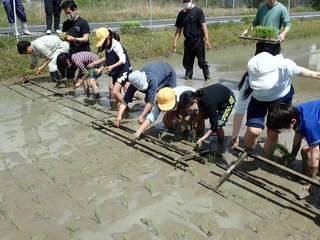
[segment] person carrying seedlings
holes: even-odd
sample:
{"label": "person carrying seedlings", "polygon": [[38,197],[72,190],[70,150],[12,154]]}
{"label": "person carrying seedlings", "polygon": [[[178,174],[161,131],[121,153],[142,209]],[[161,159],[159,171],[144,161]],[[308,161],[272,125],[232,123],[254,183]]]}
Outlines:
{"label": "person carrying seedlings", "polygon": [[156,95],[159,90],[164,87],[169,87],[173,88],[176,87],[176,74],[172,66],[165,62],[156,62],[148,65],[144,67],[141,71],[137,70],[132,72],[128,77],[131,84],[128,89],[120,105],[116,120],[114,122],[114,126],[119,127],[122,119],[122,116],[129,102],[132,102],[133,97],[137,90],[146,94],[145,99],[146,105],[144,109],[138,118],[138,123],[141,124],[143,123],[147,114],[151,111],[153,106],[156,99]]}
{"label": "person carrying seedlings", "polygon": [[[283,103],[275,103],[271,105],[268,111],[267,122],[268,128],[280,131],[288,131],[292,129],[296,132],[293,141],[292,151],[291,154],[295,158],[301,146],[302,138],[306,139],[307,143],[308,144],[301,149],[302,163],[302,173],[312,178],[315,178],[319,169],[319,156],[320,134],[320,100],[315,100],[294,106]],[[311,185],[307,184],[303,187],[309,189]]]}
{"label": "person carrying seedlings", "polygon": [[[70,43],[70,55],[78,52],[86,51],[90,52],[90,44],[89,40],[90,28],[88,22],[84,19],[78,16],[77,7],[76,2],[69,0],[67,0],[62,3],[61,7],[69,20],[64,21],[63,24],[62,32],[67,35],[66,41]],[[68,82],[73,81],[75,77],[76,68],[71,67],[67,69],[66,75]]]}
{"label": "person carrying seedlings", "polygon": [[[57,58],[60,53],[65,53],[69,52],[69,43],[67,42],[61,41],[59,37],[52,35],[42,36],[31,42],[27,41],[21,41],[17,43],[17,49],[20,54],[29,54],[31,59],[30,68],[35,70],[36,75],[40,73],[46,66],[48,66],[52,82],[57,82],[57,85],[60,81],[60,76],[58,72],[57,63],[56,65]],[[40,67],[36,68],[39,58],[43,58],[47,60],[43,63]],[[22,80],[23,83],[28,79],[28,75],[25,75]]]}
{"label": "person carrying seedlings", "polygon": [[193,68],[195,57],[197,57],[199,67],[202,69],[205,80],[210,80],[210,76],[209,67],[205,57],[205,48],[211,49],[208,33],[207,26],[206,26],[204,14],[202,9],[194,5],[192,0],[182,0],[183,5],[184,9],[180,11],[177,17],[175,25],[176,29],[174,38],[172,46],[173,50],[176,51],[177,43],[183,28],[183,34],[185,38],[184,45],[183,66],[186,70],[185,75],[186,80],[192,79],[193,75]]}
{"label": "person carrying seedlings", "polygon": [[224,131],[223,127],[226,123],[235,103],[235,99],[234,94],[229,88],[223,85],[219,84],[213,84],[206,87],[199,89],[195,92],[191,91],[187,91],[183,92],[180,96],[178,108],[186,111],[190,115],[197,114],[192,123],[194,125],[198,119],[202,118],[206,119],[209,118],[210,123],[211,127],[202,137],[198,139],[197,143],[198,147],[201,147],[203,141],[209,137],[212,133],[216,133],[218,142],[221,143],[224,141]]}
{"label": "person carrying seedlings", "polygon": [[[259,41],[257,42],[255,55],[265,51],[271,53],[269,54],[275,55],[280,54],[281,50],[280,42],[285,41],[285,37],[290,30],[291,24],[288,12],[285,6],[276,0],[267,0],[267,2],[260,7],[257,12],[255,18],[252,23],[253,27],[261,26],[265,26],[272,27],[278,30],[278,38],[280,43],[270,43]],[[242,36],[248,35],[248,28],[242,34]],[[284,30],[280,34],[281,27],[284,27]]]}
{"label": "person carrying seedlings", "polygon": [[[245,83],[247,87],[244,90],[244,94],[240,93],[238,100],[239,109],[243,111],[247,110],[247,120],[246,124],[247,128],[244,137],[244,146],[247,151],[253,151],[257,143],[258,138],[265,126],[264,127],[265,116],[270,105],[275,102],[281,102],[291,104],[292,98],[294,91],[291,80],[292,76],[297,75],[304,77],[320,79],[320,73],[312,71],[296,65],[296,63],[289,59],[284,59],[282,54],[274,56],[266,52],[263,52],[250,59],[247,66],[248,72],[248,77],[244,78]],[[271,152],[272,146],[278,143],[279,139],[280,133],[271,129],[267,129],[267,137],[263,148],[266,158]],[[251,95],[251,99],[247,97]],[[240,114],[244,112],[236,112]]]}
{"label": "person carrying seedlings", "polygon": [[90,52],[79,52],[74,54],[62,53],[57,57],[57,62],[58,68],[62,76],[65,77],[66,70],[72,66],[77,69],[79,69],[79,73],[77,77],[78,80],[74,87],[76,88],[82,85],[87,96],[90,97],[90,93],[88,84],[86,79],[89,79],[89,82],[93,90],[95,99],[97,100],[100,98],[97,80],[101,76],[101,72],[97,71],[100,66],[99,64],[92,67],[88,66],[93,62],[98,61],[100,57]]}
{"label": "person carrying seedlings", "polygon": [[[195,93],[196,89],[186,86],[179,86],[174,88],[166,87],[159,90],[157,96],[157,101],[156,105],[152,109],[152,111],[148,114],[146,118],[134,135],[137,139],[150,124],[156,121],[161,111],[165,111],[165,115],[163,117],[163,122],[166,128],[173,130],[178,128],[181,128],[183,124],[186,120],[185,119],[189,114],[185,111],[177,109],[178,101],[182,93],[186,91],[191,91]],[[196,129],[194,130],[199,134],[203,134],[204,128],[204,120],[202,118],[198,120]],[[196,114],[190,115],[189,121],[192,122]]]}
{"label": "person carrying seedlings", "polygon": [[103,27],[96,30],[96,36],[97,40],[96,47],[98,47],[98,52],[104,52],[105,56],[97,61],[93,62],[88,65],[91,67],[97,64],[102,64],[102,66],[96,70],[100,73],[106,65],[107,66],[106,73],[108,76],[112,77],[112,81],[110,81],[109,88],[110,95],[114,96],[116,100],[116,107],[120,104],[123,98],[121,91],[122,87],[126,93],[130,83],[128,80],[128,75],[132,72],[132,68],[129,60],[128,55],[125,49],[119,41],[119,36],[106,28]]}

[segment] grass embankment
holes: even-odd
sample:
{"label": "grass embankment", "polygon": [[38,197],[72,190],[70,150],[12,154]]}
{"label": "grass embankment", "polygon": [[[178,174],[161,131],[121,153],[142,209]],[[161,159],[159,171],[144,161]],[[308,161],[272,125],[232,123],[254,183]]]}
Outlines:
{"label": "grass embankment", "polygon": [[[148,20],[150,16],[150,11],[149,0],[110,0],[106,1],[96,0],[76,0],[79,15],[84,18],[89,22],[103,22],[126,21]],[[160,0],[156,1],[152,1],[152,19],[174,19],[182,8],[182,5],[180,1],[172,0]],[[24,2],[27,17],[29,25],[45,25],[45,12],[44,4],[39,1],[34,1],[31,3]],[[206,17],[223,16],[229,16],[233,14],[233,8],[224,8],[211,4],[208,0],[208,7],[205,6],[205,1],[198,1],[196,6],[203,8]],[[248,15],[256,13],[256,9],[243,6],[235,8],[234,15]],[[4,8],[0,7],[0,26],[5,27],[9,26]],[[311,7],[307,7],[297,6],[290,9],[291,12],[299,12],[314,11]],[[61,24],[66,18],[66,17],[62,10],[61,17]]]}
{"label": "grass embankment", "polygon": [[[157,58],[167,57],[173,54],[171,49],[174,33],[174,29],[166,29],[162,30],[145,30],[134,33],[121,34],[121,41],[127,50],[130,58],[133,61],[139,61],[140,59]],[[11,37],[0,38],[0,49],[1,53],[0,64],[1,79],[5,78],[22,75],[29,63],[29,56],[25,55],[19,55],[16,49],[16,43],[15,38]],[[252,44],[256,43],[252,41],[246,41],[238,38],[239,34],[247,27],[243,24],[229,22],[210,25],[208,26],[210,39],[212,45],[213,51],[216,50],[232,46],[238,46]],[[287,36],[287,40],[295,38],[303,38],[315,36],[318,36],[320,31],[320,18],[315,19],[305,20],[292,20],[292,28],[290,32]],[[181,37],[178,44],[177,52],[181,54],[183,53],[183,37]],[[94,34],[91,35],[92,52],[96,52]],[[47,71],[42,71],[47,74]]]}

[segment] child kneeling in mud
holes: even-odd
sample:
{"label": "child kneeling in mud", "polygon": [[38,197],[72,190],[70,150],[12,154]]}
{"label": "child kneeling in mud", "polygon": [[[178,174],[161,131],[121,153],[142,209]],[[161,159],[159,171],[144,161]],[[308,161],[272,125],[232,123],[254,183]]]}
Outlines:
{"label": "child kneeling in mud", "polygon": [[197,143],[198,147],[201,147],[203,141],[209,137],[212,133],[216,132],[218,142],[221,143],[224,141],[224,131],[223,127],[227,121],[230,114],[234,106],[235,102],[235,98],[233,92],[228,88],[220,84],[214,84],[207,87],[199,89],[196,92],[188,91],[183,92],[180,96],[179,105],[179,109],[183,109],[190,115],[197,114],[192,124],[195,124],[200,118],[209,119],[211,127],[202,137],[198,139]]}
{"label": "child kneeling in mud", "polygon": [[[315,100],[294,106],[284,103],[275,103],[270,106],[267,117],[267,124],[268,128],[280,131],[286,130],[288,131],[292,129],[295,131],[291,155],[295,157],[300,149],[302,138],[306,138],[307,143],[308,144],[301,149],[302,165],[302,173],[312,178],[315,178],[318,172],[319,164],[320,131],[320,130],[320,100]],[[303,187],[309,189],[311,185],[307,184]]]}
{"label": "child kneeling in mud", "polygon": [[82,84],[87,97],[90,97],[89,87],[87,81],[87,77],[93,90],[95,99],[98,100],[100,97],[98,85],[98,78],[102,75],[95,70],[101,66],[98,64],[92,67],[88,67],[89,64],[95,61],[99,60],[99,56],[96,55],[90,52],[85,51],[83,52],[79,52],[71,55],[67,53],[61,53],[57,58],[57,64],[59,71],[64,78],[66,70],[72,66],[79,69],[79,73],[75,82],[74,88],[79,88]]}

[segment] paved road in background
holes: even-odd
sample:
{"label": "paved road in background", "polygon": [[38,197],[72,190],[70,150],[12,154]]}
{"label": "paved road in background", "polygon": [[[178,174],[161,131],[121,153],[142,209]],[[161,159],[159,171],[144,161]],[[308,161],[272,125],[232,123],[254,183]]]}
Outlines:
{"label": "paved road in background", "polygon": [[[133,22],[140,22],[142,27],[146,27],[150,28],[150,26],[153,28],[170,28],[174,27],[175,19],[165,19],[161,20],[151,20],[151,24],[149,20],[137,21]],[[211,24],[221,22],[225,22],[232,21],[239,22],[243,16],[222,16],[220,17],[206,17],[207,24]],[[101,23],[89,23],[91,30],[94,32],[97,28],[105,26],[113,30],[118,30],[123,22],[99,22]],[[302,13],[290,13],[290,18],[292,19],[307,18],[311,18],[320,17],[320,12],[306,12]],[[35,26],[29,26],[29,30],[37,35],[43,35],[46,29],[46,25],[37,25]],[[4,36],[11,32],[11,27],[0,27],[0,36]],[[20,24],[18,25],[18,29],[21,33]],[[129,21],[124,21],[125,23]]]}

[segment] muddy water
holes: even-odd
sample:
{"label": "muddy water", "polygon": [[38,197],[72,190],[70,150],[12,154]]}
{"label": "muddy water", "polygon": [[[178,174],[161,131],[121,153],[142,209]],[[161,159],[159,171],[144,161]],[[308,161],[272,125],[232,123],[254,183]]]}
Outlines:
{"label": "muddy water", "polygon": [[[129,133],[111,128],[104,132],[92,129],[92,121],[115,118],[109,112],[98,111],[82,104],[90,102],[85,100],[83,90],[77,90],[75,99],[65,96],[66,89],[55,89],[49,79],[32,79],[41,85],[9,85],[18,79],[11,79],[0,85],[0,107],[1,111],[0,126],[0,240],[20,240],[32,239],[59,240],[63,239],[100,240],[104,239],[129,240],[187,239],[191,240],[220,239],[307,239],[316,240],[320,237],[319,223],[315,220],[320,211],[319,203],[310,198],[297,202],[295,193],[299,190],[301,184],[282,177],[265,167],[249,161],[251,175],[263,182],[279,193],[285,193],[283,197],[264,190],[240,178],[233,176],[221,186],[219,195],[197,184],[200,179],[214,185],[225,171],[214,165],[203,165],[197,162],[191,161],[189,171],[183,171],[169,164],[167,156],[175,158],[181,155],[141,139],[145,145],[134,144],[128,140]],[[194,81],[186,81],[182,79],[184,71],[181,65],[181,54],[162,60],[171,63],[178,72],[178,85],[188,85],[197,88],[213,83],[220,82],[234,90],[246,67],[246,63],[254,51],[254,45],[244,48],[237,48],[208,52],[212,81],[203,82],[201,71],[195,67]],[[285,55],[295,60],[300,65],[315,69],[318,57],[314,54],[310,56],[310,46],[316,42],[315,38],[306,44],[299,41],[291,41],[283,45]],[[296,98],[309,100],[317,96],[318,82],[295,78]],[[102,107],[97,110],[106,110],[110,100],[106,97],[109,78],[102,77],[100,81]],[[161,139],[192,152],[193,145],[166,135]],[[125,125],[135,130],[139,125],[134,120]],[[229,153],[224,160],[229,163],[237,159]],[[149,61],[133,64],[136,69],[148,64]],[[226,127],[226,135],[230,134],[231,124]],[[59,97],[49,90],[61,93],[63,97]],[[155,147],[154,152],[144,146]]]}
{"label": "muddy water", "polygon": [[[231,47],[226,49],[215,51],[211,50],[207,52],[207,60],[210,66],[211,80],[221,82],[234,89],[233,83],[234,85],[241,79],[242,75],[246,70],[246,65],[249,59],[254,55],[255,47],[253,43],[251,46],[239,47]],[[285,41],[282,45],[282,52],[285,58],[288,58],[293,60],[300,66],[308,68],[312,70],[320,71],[320,42],[319,38],[309,38],[311,39],[295,40],[291,40]],[[320,88],[320,81],[308,79],[302,79],[294,76],[293,81],[297,95],[307,98],[311,97],[315,99],[319,97],[318,91]],[[196,88],[206,86],[212,82],[204,82],[201,70],[198,67],[195,61],[194,77],[194,81],[186,81],[182,80],[178,83],[192,86]],[[184,74],[184,70],[182,67],[182,55],[177,54],[164,60],[175,66],[178,78],[183,78]],[[139,68],[148,63],[142,62],[138,64],[134,64],[134,68]]]}

